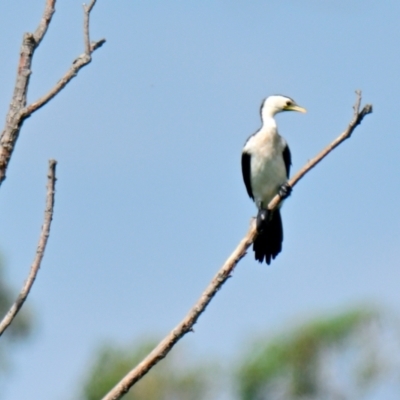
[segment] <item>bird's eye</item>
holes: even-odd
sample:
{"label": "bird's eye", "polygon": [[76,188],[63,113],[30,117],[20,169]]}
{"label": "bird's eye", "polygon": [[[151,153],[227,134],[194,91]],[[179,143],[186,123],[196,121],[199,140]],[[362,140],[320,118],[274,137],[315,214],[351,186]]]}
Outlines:
{"label": "bird's eye", "polygon": [[287,101],[286,104],[286,106],[290,106],[291,105],[291,101]]}

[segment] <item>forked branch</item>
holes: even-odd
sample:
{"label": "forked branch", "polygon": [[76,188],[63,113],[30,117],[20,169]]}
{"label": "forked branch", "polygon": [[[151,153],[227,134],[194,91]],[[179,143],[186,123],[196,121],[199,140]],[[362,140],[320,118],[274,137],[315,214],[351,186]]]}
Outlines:
{"label": "forked branch", "polygon": [[19,295],[16,300],[0,323],[0,337],[12,322],[28,296],[40,268],[43,257],[50,232],[51,223],[53,216],[55,191],[56,173],[56,160],[50,160],[49,162],[48,177],[46,203],[44,215],[44,220],[35,256],[27,279],[21,290]]}
{"label": "forked branch", "polygon": [[47,31],[54,13],[56,0],[47,0],[44,12],[38,27],[34,33],[25,33],[23,38],[14,92],[6,119],[6,124],[0,136],[0,187],[6,176],[6,172],[20,132],[21,127],[24,121],[40,108],[46,104],[60,92],[78,73],[82,68],[91,62],[93,52],[105,43],[105,38],[90,44],[89,33],[89,22],[90,14],[97,0],[92,0],[89,6],[84,6],[84,42],[85,52],[74,61],[69,69],[64,75],[47,94],[27,106],[27,95],[31,70],[31,66],[34,53]]}
{"label": "forked branch", "polygon": [[[165,357],[175,344],[187,333],[193,330],[193,326],[217,292],[231,275],[238,262],[243,258],[257,235],[256,225],[253,220],[248,232],[228,259],[212,280],[199,299],[184,318],[156,347],[147,357],[124,377],[102,400],[115,400],[119,399],[139,380],[154,366]],[[336,147],[346,139],[350,137],[357,125],[359,125],[365,116],[372,112],[372,105],[366,105],[360,112],[361,96],[361,92],[357,91],[357,99],[354,108],[354,116],[347,128],[342,134],[314,158],[307,163],[288,183],[292,187],[309,171],[325,157]],[[282,200],[279,195],[276,195],[269,204],[268,207],[271,211],[276,208]]]}

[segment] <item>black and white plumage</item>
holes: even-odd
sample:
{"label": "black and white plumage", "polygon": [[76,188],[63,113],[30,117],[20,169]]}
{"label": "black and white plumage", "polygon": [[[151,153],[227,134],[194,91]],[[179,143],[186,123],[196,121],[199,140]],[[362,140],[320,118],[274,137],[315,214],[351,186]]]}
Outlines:
{"label": "black and white plumage", "polygon": [[284,111],[294,111],[307,112],[304,108],[297,105],[293,99],[284,96],[274,95],[264,100],[261,107],[262,126],[257,132],[248,138],[242,151],[242,169],[243,179],[249,196],[254,200],[258,209],[257,224],[258,234],[253,245],[256,260],[260,262],[264,261],[268,264],[278,255],[282,248],[283,234],[282,223],[279,208],[272,212],[267,209],[268,204],[278,192],[285,193],[285,185],[289,177],[291,161],[291,154],[285,139],[279,135],[274,117],[278,113]]}

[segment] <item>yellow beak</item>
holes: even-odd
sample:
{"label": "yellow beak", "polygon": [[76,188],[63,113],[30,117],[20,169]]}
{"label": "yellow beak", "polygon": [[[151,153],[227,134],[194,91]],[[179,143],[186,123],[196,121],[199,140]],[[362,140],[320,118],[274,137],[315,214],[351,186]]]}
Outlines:
{"label": "yellow beak", "polygon": [[306,113],[307,111],[306,109],[297,105],[288,105],[290,106],[285,106],[284,109],[286,111],[297,111],[302,113]]}

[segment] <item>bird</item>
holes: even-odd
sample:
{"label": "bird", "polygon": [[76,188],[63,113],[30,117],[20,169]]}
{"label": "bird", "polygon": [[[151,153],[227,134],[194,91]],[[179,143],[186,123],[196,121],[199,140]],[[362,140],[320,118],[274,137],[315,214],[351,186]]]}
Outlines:
{"label": "bird", "polygon": [[289,178],[291,163],[291,154],[287,142],[278,132],[275,114],[286,111],[296,111],[305,113],[306,109],[298,105],[292,98],[281,95],[272,95],[263,100],[260,109],[262,123],[261,128],[248,138],[243,148],[241,159],[242,173],[244,182],[248,195],[256,204],[258,211],[256,221],[257,235],[253,243],[253,248],[255,255],[255,259],[261,263],[265,260],[268,265],[282,251],[283,230],[280,212],[280,206],[273,211],[268,210],[267,206],[274,196],[278,193],[283,200],[291,194],[291,187],[286,183]]}

